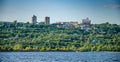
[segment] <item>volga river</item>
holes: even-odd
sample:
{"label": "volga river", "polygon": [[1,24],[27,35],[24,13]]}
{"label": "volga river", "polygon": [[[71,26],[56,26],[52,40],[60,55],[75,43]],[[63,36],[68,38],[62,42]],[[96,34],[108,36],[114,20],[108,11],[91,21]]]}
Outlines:
{"label": "volga river", "polygon": [[0,62],[120,62],[120,52],[0,52]]}

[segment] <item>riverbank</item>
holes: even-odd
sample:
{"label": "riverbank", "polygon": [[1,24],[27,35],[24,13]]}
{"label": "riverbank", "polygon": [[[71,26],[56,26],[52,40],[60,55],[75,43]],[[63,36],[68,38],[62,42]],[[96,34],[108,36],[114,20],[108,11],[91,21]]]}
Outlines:
{"label": "riverbank", "polygon": [[26,50],[23,50],[19,51],[0,51],[1,52],[120,52],[120,51],[79,51],[67,50],[69,51],[61,50],[55,50],[57,51],[53,50],[45,51],[36,50],[24,51]]}

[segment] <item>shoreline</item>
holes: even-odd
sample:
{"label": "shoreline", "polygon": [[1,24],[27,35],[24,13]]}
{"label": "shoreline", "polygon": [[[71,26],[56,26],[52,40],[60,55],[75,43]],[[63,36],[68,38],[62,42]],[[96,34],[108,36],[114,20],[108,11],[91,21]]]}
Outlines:
{"label": "shoreline", "polygon": [[0,51],[1,52],[120,52],[118,51],[55,51],[49,50],[51,51]]}

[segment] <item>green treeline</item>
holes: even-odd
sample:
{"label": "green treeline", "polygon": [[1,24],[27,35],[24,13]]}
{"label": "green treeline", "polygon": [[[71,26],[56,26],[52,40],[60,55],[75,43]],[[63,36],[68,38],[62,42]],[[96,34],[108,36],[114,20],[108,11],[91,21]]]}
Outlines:
{"label": "green treeline", "polygon": [[93,24],[88,28],[90,29],[84,30],[79,29],[81,28],[60,28],[50,25],[41,25],[37,24],[35,25],[28,23],[21,23],[13,22],[15,23],[7,24],[0,24],[0,51],[120,51],[120,25],[114,24],[105,23],[99,24]]}

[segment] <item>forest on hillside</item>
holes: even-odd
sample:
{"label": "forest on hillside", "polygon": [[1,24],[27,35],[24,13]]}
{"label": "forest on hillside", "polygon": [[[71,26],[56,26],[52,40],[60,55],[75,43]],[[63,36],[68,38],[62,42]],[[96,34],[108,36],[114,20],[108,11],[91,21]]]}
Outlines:
{"label": "forest on hillside", "polygon": [[28,23],[20,23],[14,22],[10,24],[0,24],[0,51],[120,51],[120,25],[114,24],[109,24],[108,22],[100,24],[92,24],[89,28],[88,30],[83,30],[79,28],[62,28],[50,25],[45,25],[35,24],[35,25]]}

